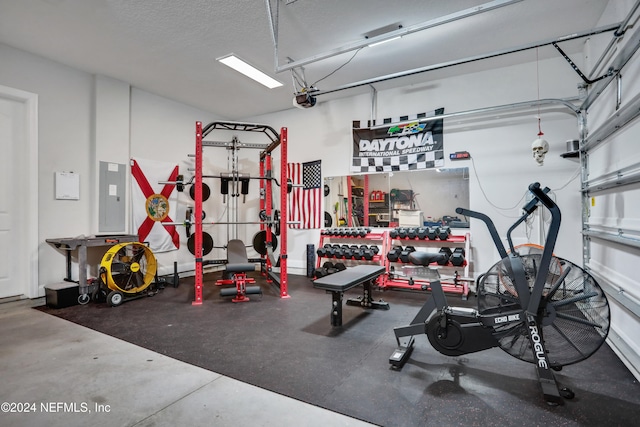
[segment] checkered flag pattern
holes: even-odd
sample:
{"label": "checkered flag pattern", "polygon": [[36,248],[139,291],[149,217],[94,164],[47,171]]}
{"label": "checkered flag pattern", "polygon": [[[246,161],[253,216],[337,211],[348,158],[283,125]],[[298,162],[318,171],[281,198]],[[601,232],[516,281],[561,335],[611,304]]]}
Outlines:
{"label": "checkered flag pattern", "polygon": [[437,168],[444,166],[444,156],[442,132],[442,120],[419,121],[425,118],[443,114],[445,109],[439,109],[432,112],[384,119],[381,125],[376,125],[375,121],[361,122],[367,126],[362,128],[360,121],[353,121],[353,154],[350,172],[355,173],[361,173],[407,171]]}
{"label": "checkered flag pattern", "polygon": [[440,150],[436,152],[423,153],[389,157],[380,157],[370,158],[354,157],[351,171],[364,173],[371,172],[385,172],[406,171],[436,168],[444,166],[443,152]]}

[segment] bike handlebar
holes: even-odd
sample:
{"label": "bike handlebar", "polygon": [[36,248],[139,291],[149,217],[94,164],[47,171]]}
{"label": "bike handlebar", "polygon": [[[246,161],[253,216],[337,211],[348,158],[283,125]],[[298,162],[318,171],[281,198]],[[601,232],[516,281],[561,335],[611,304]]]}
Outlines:
{"label": "bike handlebar", "polygon": [[557,207],[556,203],[546,194],[550,191],[548,187],[542,189],[539,183],[536,182],[529,185],[529,189],[539,201],[545,205],[549,210],[551,210]]}
{"label": "bike handlebar", "polygon": [[[524,215],[511,227],[507,233],[507,238],[511,251],[515,251],[511,239],[511,232],[529,216],[536,210],[539,201],[551,212],[553,220],[553,228],[555,228],[555,232],[550,234],[547,244],[551,244],[552,248],[555,244],[555,239],[557,235],[557,228],[559,228],[560,216],[559,208],[556,204],[547,194],[550,190],[548,187],[542,188],[538,182],[529,185],[528,189],[533,194],[534,198],[523,207]],[[462,208],[457,208],[456,213],[481,220],[485,223],[499,253],[502,258],[506,257],[507,253],[494,224],[488,216],[482,213]]]}

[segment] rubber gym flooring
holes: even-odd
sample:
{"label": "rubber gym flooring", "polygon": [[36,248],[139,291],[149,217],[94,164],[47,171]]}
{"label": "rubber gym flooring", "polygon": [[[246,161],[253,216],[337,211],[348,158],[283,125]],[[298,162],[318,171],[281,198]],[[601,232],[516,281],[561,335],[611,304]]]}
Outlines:
{"label": "rubber gym flooring", "polygon": [[[280,299],[277,288],[257,278],[264,292],[262,296],[253,296],[249,302],[235,303],[219,296],[219,288],[213,284],[221,273],[205,275],[204,304],[193,307],[193,278],[183,278],[177,288],[167,287],[154,296],[129,301],[115,308],[96,303],[59,309],[37,307],[48,313],[199,367],[315,405],[383,426],[633,426],[640,420],[640,384],[605,343],[590,359],[555,372],[558,382],[574,391],[576,396],[562,406],[552,407],[544,403],[533,365],[514,358],[498,348],[459,357],[443,356],[431,348],[425,335],[416,337],[416,346],[410,359],[401,371],[391,370],[388,360],[396,345],[392,328],[410,323],[428,295],[424,293],[395,291],[375,292],[374,297],[389,302],[390,310],[364,310],[358,307],[344,305],[342,327],[331,327],[329,315],[332,295],[313,288],[308,277],[289,275],[289,299]],[[471,305],[476,302],[473,296],[466,302],[452,294],[448,299],[451,305]],[[229,401],[229,411],[240,411],[249,401]],[[362,287],[357,287],[346,293],[345,298],[361,295]]]}

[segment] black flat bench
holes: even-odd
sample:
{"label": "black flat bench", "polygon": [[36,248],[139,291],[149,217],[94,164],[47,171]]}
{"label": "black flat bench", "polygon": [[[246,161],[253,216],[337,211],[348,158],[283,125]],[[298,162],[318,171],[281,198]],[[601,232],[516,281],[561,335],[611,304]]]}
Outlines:
{"label": "black flat bench", "polygon": [[342,326],[342,305],[343,293],[348,290],[359,285],[363,285],[363,296],[347,300],[346,304],[358,306],[365,308],[389,310],[389,304],[383,301],[373,301],[372,295],[373,285],[378,277],[386,272],[385,266],[373,265],[359,265],[318,279],[314,281],[314,288],[322,289],[332,293],[332,298],[331,321],[332,326]]}

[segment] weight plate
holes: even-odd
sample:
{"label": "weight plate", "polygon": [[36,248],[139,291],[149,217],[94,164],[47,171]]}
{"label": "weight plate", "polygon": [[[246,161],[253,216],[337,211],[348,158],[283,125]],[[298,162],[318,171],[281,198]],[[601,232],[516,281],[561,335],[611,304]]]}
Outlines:
{"label": "weight plate", "polygon": [[[202,255],[204,256],[210,253],[213,248],[214,244],[212,236],[206,232],[202,232]],[[191,234],[188,239],[187,244],[189,252],[193,255],[195,255],[195,234]]]}
{"label": "weight plate", "polygon": [[[254,235],[253,242],[253,248],[261,255],[266,255],[267,251],[266,242],[267,230],[262,230]],[[278,243],[276,235],[271,231],[271,242],[274,252],[277,248]]]}
{"label": "weight plate", "polygon": [[324,214],[324,227],[327,228],[332,226],[333,222],[333,221],[332,217],[330,213],[325,211]]}
{"label": "weight plate", "polygon": [[[210,196],[210,190],[209,186],[205,183],[202,183],[202,201],[207,201]],[[195,185],[191,185],[190,189],[189,190],[189,194],[193,201],[194,199],[195,201]]]}

